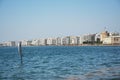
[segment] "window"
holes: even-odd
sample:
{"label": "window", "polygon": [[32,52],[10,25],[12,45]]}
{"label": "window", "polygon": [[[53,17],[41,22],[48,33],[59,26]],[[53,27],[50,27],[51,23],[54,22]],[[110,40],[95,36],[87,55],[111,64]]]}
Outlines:
{"label": "window", "polygon": [[114,38],[114,41],[119,41],[119,39],[118,38]]}

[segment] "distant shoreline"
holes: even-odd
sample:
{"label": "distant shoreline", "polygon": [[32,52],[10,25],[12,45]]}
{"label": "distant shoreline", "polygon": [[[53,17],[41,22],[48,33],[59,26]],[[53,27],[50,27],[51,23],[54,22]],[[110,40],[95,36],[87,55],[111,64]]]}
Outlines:
{"label": "distant shoreline", "polygon": [[[100,46],[102,47],[103,46],[103,47],[106,46],[108,47],[109,46],[114,46],[112,47],[116,46],[120,46],[120,45],[103,45],[104,44],[96,45],[87,44],[84,44],[80,45],[41,45],[35,46],[31,45],[27,46],[21,46],[24,47],[33,47],[46,46],[59,46],[57,47],[64,46],[75,46],[82,47],[87,46],[85,47],[90,46],[97,46],[95,47]],[[1,47],[18,47],[16,46],[0,46]]]}
{"label": "distant shoreline", "polygon": [[[101,44],[97,45],[90,45],[86,44],[88,45],[82,44],[84,45],[80,45],[81,46],[120,46],[120,45],[105,45]],[[78,46],[79,46],[79,45],[78,45]]]}

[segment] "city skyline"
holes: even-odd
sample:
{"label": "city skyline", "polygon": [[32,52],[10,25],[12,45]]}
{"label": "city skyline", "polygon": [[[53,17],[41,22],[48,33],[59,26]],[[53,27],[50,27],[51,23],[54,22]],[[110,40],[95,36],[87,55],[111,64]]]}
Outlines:
{"label": "city skyline", "polygon": [[0,38],[1,36],[0,41],[16,40],[29,39],[33,39],[41,37],[43,38],[52,37],[64,36],[71,35],[77,35],[75,36],[82,34],[95,33],[102,32],[104,29],[106,27],[108,31],[113,32],[119,32],[120,30],[120,1],[118,0],[102,0],[98,1],[94,0],[91,1],[87,0],[62,0],[58,1],[52,0],[49,1],[49,0],[44,1],[40,0],[25,0],[27,1],[21,0],[18,1],[14,0],[10,0],[12,1],[7,0],[5,1],[0,1]]}
{"label": "city skyline", "polygon": [[98,45],[96,46],[100,45],[98,46],[109,45],[120,45],[120,33],[112,33],[107,31],[103,31],[103,32],[95,34],[86,34],[79,36],[69,36],[59,37],[53,38],[51,37],[47,38],[43,38],[28,40],[11,41],[0,42],[0,47],[9,46],[17,46],[18,43],[21,42],[21,45],[24,46],[52,46],[50,45],[55,46],[82,46],[95,45],[93,46]]}

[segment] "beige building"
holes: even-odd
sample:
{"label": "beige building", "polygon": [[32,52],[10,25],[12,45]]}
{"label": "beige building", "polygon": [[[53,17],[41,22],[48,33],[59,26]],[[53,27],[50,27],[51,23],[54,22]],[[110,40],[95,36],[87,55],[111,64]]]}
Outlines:
{"label": "beige building", "polygon": [[100,41],[104,41],[105,38],[109,37],[109,33],[106,31],[105,31],[101,33],[100,36]]}
{"label": "beige building", "polygon": [[120,45],[120,36],[111,36],[109,37],[108,37],[103,40],[103,44],[116,45]]}

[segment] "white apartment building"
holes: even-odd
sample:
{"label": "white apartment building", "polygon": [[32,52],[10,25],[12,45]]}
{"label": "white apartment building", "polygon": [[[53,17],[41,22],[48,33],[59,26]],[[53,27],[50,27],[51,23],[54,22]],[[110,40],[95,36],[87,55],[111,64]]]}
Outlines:
{"label": "white apartment building", "polygon": [[45,39],[41,38],[40,40],[39,38],[39,45],[45,45]]}
{"label": "white apartment building", "polygon": [[62,40],[62,44],[65,45],[70,45],[70,37],[68,36],[64,37]]}
{"label": "white apartment building", "polygon": [[33,39],[31,45],[35,46],[39,46],[39,40],[38,39],[34,39],[34,41]]}
{"label": "white apartment building", "polygon": [[84,35],[80,37],[80,44],[83,44],[85,42],[94,42],[95,40],[95,34],[86,34],[88,35]]}
{"label": "white apartment building", "polygon": [[23,40],[21,41],[22,45],[23,46],[30,46],[32,42],[31,40]]}
{"label": "white apartment building", "polygon": [[52,38],[47,38],[46,41],[46,45],[52,45]]}
{"label": "white apartment building", "polygon": [[57,39],[56,38],[52,38],[52,45],[57,45]]}
{"label": "white apartment building", "polygon": [[78,37],[76,36],[70,36],[70,45],[77,45],[78,43]]}
{"label": "white apartment building", "polygon": [[100,42],[100,34],[96,34],[95,37],[95,42]]}
{"label": "white apartment building", "polygon": [[16,46],[16,45],[15,41],[6,41],[8,42],[4,42],[3,41],[2,46]]}
{"label": "white apartment building", "polygon": [[62,45],[63,44],[62,41],[62,37],[58,37],[56,38],[57,44],[58,45]]}

